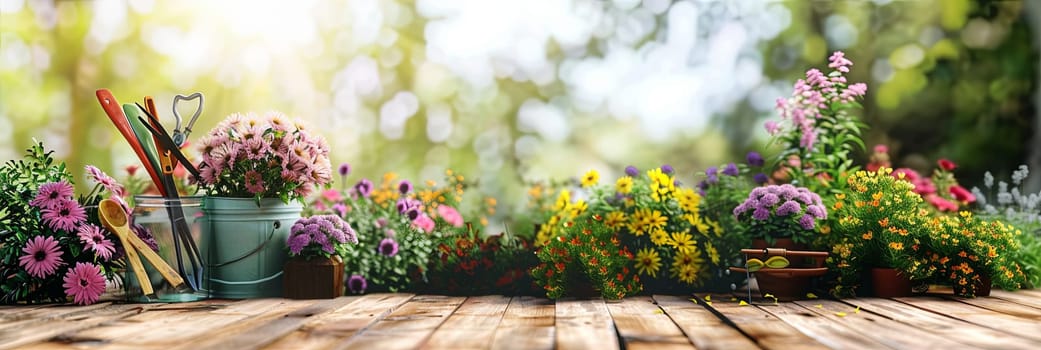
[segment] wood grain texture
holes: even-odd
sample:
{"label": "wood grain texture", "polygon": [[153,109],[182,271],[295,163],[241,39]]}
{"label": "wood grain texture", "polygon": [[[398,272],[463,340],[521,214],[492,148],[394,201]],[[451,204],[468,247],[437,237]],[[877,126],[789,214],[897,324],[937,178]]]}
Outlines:
{"label": "wood grain texture", "polygon": [[555,345],[555,303],[551,300],[526,296],[512,297],[508,307],[496,331],[491,345],[491,349],[553,349]]}
{"label": "wood grain texture", "polygon": [[581,299],[561,299],[556,302],[555,318],[556,348],[561,350],[578,349],[601,349],[606,350],[619,348],[618,339],[610,313],[604,301],[600,299],[585,300]]}
{"label": "wood grain texture", "polygon": [[764,309],[774,307],[779,307],[779,305],[759,307],[754,305],[741,305],[735,301],[723,301],[718,299],[708,306],[701,295],[699,304],[715,311],[732,322],[745,334],[754,339],[759,346],[766,349],[830,349],[817,340],[808,336]]}
{"label": "wood grain texture", "polygon": [[1024,293],[1004,291],[1004,290],[997,289],[992,291],[991,297],[998,298],[1014,302],[1021,305],[1032,307],[1036,309],[1041,309],[1041,297],[1034,297]]}
{"label": "wood grain texture", "polygon": [[660,347],[694,349],[694,347],[681,330],[665,312],[655,304],[651,297],[637,296],[624,299],[620,302],[606,304],[619,334],[627,348],[640,347],[656,348]]}
{"label": "wood grain texture", "polygon": [[1001,313],[967,304],[955,302],[936,297],[918,297],[914,298],[896,298],[899,302],[966,321],[978,325],[1001,331],[1011,336],[1023,337],[1036,341],[1041,341],[1041,322],[1035,320],[1006,315]]}
{"label": "wood grain texture", "polygon": [[785,322],[816,341],[829,347],[849,349],[860,348],[887,348],[873,337],[865,336],[852,329],[846,322],[839,323],[820,316],[796,304],[783,302],[773,306],[764,306],[760,308]]}
{"label": "wood grain texture", "polygon": [[1041,309],[1037,309],[1029,306],[1025,306],[1016,302],[994,297],[961,298],[959,297],[947,297],[946,299],[955,301],[971,305],[1009,315],[1041,321]]}
{"label": "wood grain texture", "polygon": [[[293,309],[289,306],[268,312],[263,316],[254,318],[238,324],[233,328],[226,328],[221,331],[221,336],[209,338],[203,341],[185,344],[181,349],[238,349],[257,348],[268,344],[296,330],[316,316],[320,316],[338,309],[355,301],[350,298],[335,298],[335,299],[299,301],[300,305]],[[268,315],[273,315],[269,319]]]}
{"label": "wood grain texture", "polygon": [[497,329],[510,303],[510,297],[498,296],[478,296],[468,298],[445,322],[438,327],[423,346],[424,349],[486,349],[490,348]]}
{"label": "wood grain texture", "polygon": [[755,342],[747,337],[735,328],[732,327],[703,306],[690,301],[687,297],[656,295],[653,298],[656,303],[683,332],[696,348],[705,350],[712,349],[733,349],[737,350],[750,349],[759,349]]}
{"label": "wood grain texture", "polygon": [[118,304],[114,305],[108,304],[98,304],[97,306],[79,307],[65,307],[51,308],[58,311],[54,316],[41,316],[37,319],[42,321],[29,324],[24,324],[19,327],[5,329],[0,332],[0,349],[12,348],[48,340],[52,338],[75,332],[142,313],[153,305]]}
{"label": "wood grain texture", "polygon": [[1002,332],[967,322],[959,319],[918,308],[894,300],[875,298],[854,298],[842,300],[849,305],[861,307],[862,311],[866,310],[884,317],[906,324],[917,329],[950,339],[966,346],[988,349],[1033,349],[1037,346],[1022,338],[1011,337]]}
{"label": "wood grain texture", "polygon": [[461,297],[433,296],[416,296],[393,312],[366,328],[360,331],[353,337],[333,348],[342,349],[414,349],[422,345],[426,340],[467,298]]}
{"label": "wood grain texture", "polygon": [[[889,347],[897,349],[934,349],[957,348],[963,345],[949,339],[882,316],[862,308],[858,311],[855,307],[839,301],[818,299],[807,301],[797,301],[796,304],[826,319],[832,323],[844,325],[863,336],[870,338]],[[887,336],[880,337],[881,333]]]}
{"label": "wood grain texture", "polygon": [[359,331],[368,327],[392,312],[412,298],[414,294],[369,294],[356,298],[344,307],[311,320],[293,332],[264,347],[266,349],[281,349],[292,350],[305,348],[310,349],[325,349],[330,348],[354,335]]}

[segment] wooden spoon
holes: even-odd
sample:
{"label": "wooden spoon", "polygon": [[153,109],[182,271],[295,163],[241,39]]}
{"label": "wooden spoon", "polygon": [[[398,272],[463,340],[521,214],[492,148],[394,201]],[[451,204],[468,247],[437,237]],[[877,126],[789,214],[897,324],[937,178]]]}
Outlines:
{"label": "wooden spoon", "polygon": [[118,203],[110,199],[104,199],[99,204],[99,216],[103,224],[119,238],[123,246],[133,270],[140,282],[143,292],[151,297],[155,296],[150,281],[137,253],[140,253],[176,290],[184,287],[184,282],[177,272],[171,267],[141,239],[131,232],[126,212]]}

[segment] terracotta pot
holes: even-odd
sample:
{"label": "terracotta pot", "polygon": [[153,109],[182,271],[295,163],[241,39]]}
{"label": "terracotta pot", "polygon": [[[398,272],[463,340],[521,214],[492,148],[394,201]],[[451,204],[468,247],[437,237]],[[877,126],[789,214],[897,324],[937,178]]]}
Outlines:
{"label": "terracotta pot", "polygon": [[[979,279],[973,283],[975,288],[974,296],[979,297],[984,296],[988,296],[991,294],[992,284],[992,279],[988,273],[983,273],[979,275]],[[953,287],[955,295],[962,296],[968,296],[969,294],[965,287],[955,284]]]}
{"label": "terracotta pot", "polygon": [[892,268],[872,268],[871,273],[872,282],[874,294],[877,297],[887,298],[900,297],[907,297],[912,295],[912,284],[910,278],[906,276],[901,272]]}
{"label": "terracotta pot", "polygon": [[776,274],[762,273],[755,273],[755,277],[761,296],[765,297],[767,294],[771,294],[780,301],[790,301],[804,299],[811,285],[811,277],[807,276],[785,276]]}
{"label": "terracotta pot", "polygon": [[283,268],[284,274],[284,297],[295,299],[331,299],[343,295],[344,285],[344,264],[337,258],[313,258],[309,260],[302,257],[295,257],[287,261]]}
{"label": "terracotta pot", "polygon": [[[786,257],[794,263],[787,268],[772,268],[764,267],[753,273],[760,292],[764,298],[769,294],[781,301],[789,301],[803,299],[809,290],[813,278],[823,275],[827,272],[827,268],[821,266],[828,255],[828,252],[790,250],[785,249],[769,248],[771,249],[742,249],[740,253],[764,259],[769,256],[782,255]],[[744,274],[748,270],[743,267],[730,267],[731,271]],[[796,263],[800,260],[806,264]]]}

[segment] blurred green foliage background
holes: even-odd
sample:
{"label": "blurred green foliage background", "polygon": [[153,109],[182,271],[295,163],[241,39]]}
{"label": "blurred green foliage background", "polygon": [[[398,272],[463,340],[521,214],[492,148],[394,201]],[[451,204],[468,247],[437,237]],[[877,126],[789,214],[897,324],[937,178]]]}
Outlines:
{"label": "blurred green foliage background", "polygon": [[574,177],[594,168],[611,179],[630,164],[645,168],[667,163],[678,168],[681,181],[693,183],[695,171],[724,162],[741,160],[746,151],[763,149],[768,140],[761,123],[775,116],[774,99],[790,95],[792,83],[811,67],[823,67],[830,52],[841,49],[856,63],[850,79],[870,85],[862,116],[869,125],[867,144],[888,143],[895,163],[927,170],[942,156],[958,162],[963,184],[976,185],[986,169],[1004,175],[1023,162],[1033,165],[1032,189],[1041,188],[1041,147],[1038,86],[1041,1],[680,1],[658,0],[575,1],[396,0],[316,1],[186,1],[124,0],[72,1],[0,0],[0,159],[15,159],[35,138],[45,142],[82,177],[82,165],[91,163],[116,174],[137,160],[105,116],[93,95],[97,88],[110,88],[121,102],[140,101],[145,94],[155,96],[167,121],[173,95],[200,91],[206,95],[206,107],[196,128],[196,138],[232,112],[278,110],[305,120],[329,139],[334,163],[349,162],[355,170],[349,182],[391,171],[415,180],[440,179],[446,167],[481,179],[480,190],[520,209],[526,180]]}

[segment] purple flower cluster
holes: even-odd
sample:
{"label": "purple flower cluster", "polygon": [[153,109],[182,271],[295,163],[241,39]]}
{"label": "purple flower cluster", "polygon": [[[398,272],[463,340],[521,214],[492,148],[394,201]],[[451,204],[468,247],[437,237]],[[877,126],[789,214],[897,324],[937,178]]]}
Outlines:
{"label": "purple flower cluster", "polygon": [[[789,184],[782,185],[772,185],[753,189],[745,201],[733,209],[733,214],[739,219],[751,211],[751,218],[756,221],[767,221],[773,219],[799,225],[802,229],[811,230],[815,227],[816,220],[826,219],[827,213],[820,196],[802,187],[796,187]],[[797,218],[794,222],[789,218]]]}
{"label": "purple flower cluster", "polygon": [[201,140],[202,164],[200,168],[201,183],[216,191],[222,189],[245,190],[254,195],[272,194],[292,188],[294,197],[305,197],[312,193],[315,187],[329,183],[332,177],[332,170],[328,156],[330,149],[323,137],[308,132],[300,125],[294,123],[280,112],[270,112],[263,117],[252,114],[231,114]]}
{"label": "purple flower cluster", "polygon": [[402,198],[397,201],[395,208],[397,209],[398,213],[408,217],[409,221],[414,221],[420,216],[423,205],[421,201],[413,198]]}
{"label": "purple flower cluster", "polygon": [[746,156],[746,161],[749,166],[762,167],[765,163],[764,159],[760,153],[754,151],[750,151]]}
{"label": "purple flower cluster", "polygon": [[[816,120],[822,117],[822,110],[828,109],[830,103],[843,102],[852,102],[866,94],[867,86],[863,83],[848,84],[844,74],[849,72],[853,62],[844,57],[844,52],[836,51],[829,59],[829,67],[836,70],[828,75],[816,69],[811,69],[806,72],[806,78],[797,80],[791,98],[779,98],[776,102],[776,106],[780,112],[782,119],[790,119],[791,124],[800,134],[800,147],[809,149],[813,147],[817,139]],[[764,126],[770,135],[775,135],[781,132],[782,127],[777,121],[768,121]]]}
{"label": "purple flower cluster", "polygon": [[326,254],[335,254],[337,246],[349,243],[358,243],[357,234],[352,227],[339,216],[335,215],[318,215],[299,220],[293,225],[287,242],[291,255],[302,255],[307,247],[315,248]]}
{"label": "purple flower cluster", "polygon": [[370,180],[363,178],[353,187],[354,193],[363,198],[368,198],[372,191],[374,186]]}

